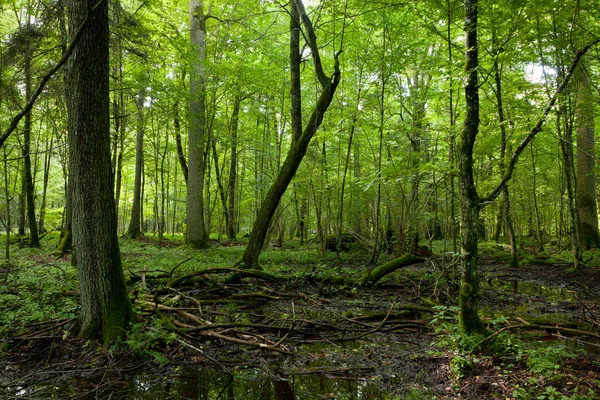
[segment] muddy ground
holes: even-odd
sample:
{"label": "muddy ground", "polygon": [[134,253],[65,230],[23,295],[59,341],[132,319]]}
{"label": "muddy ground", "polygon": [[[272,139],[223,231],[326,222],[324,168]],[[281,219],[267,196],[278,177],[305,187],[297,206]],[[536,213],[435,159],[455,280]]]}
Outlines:
{"label": "muddy ground", "polygon": [[[16,338],[4,339],[4,350],[1,360],[0,398],[130,399],[211,398],[237,399],[402,398],[425,399],[550,398],[600,398],[600,358],[595,338],[565,335],[551,329],[510,331],[522,340],[514,350],[498,351],[483,346],[472,353],[462,353],[453,343],[460,337],[451,326],[455,324],[454,301],[458,289],[447,262],[435,259],[399,270],[383,280],[375,287],[359,287],[350,283],[342,285],[315,274],[311,263],[291,262],[286,268],[306,271],[292,279],[273,281],[252,277],[235,280],[221,276],[203,275],[168,290],[145,275],[146,289],[135,292],[138,323],[129,343],[103,349],[67,334],[68,322],[59,327],[33,326]],[[591,268],[569,273],[569,264],[530,264],[516,270],[484,254],[481,261],[481,307],[492,330],[511,324],[531,323],[594,331],[600,326],[600,269]],[[547,348],[563,348],[556,366],[533,366],[531,357],[520,356],[518,346],[540,347],[540,363]],[[365,268],[357,257],[344,265],[329,265],[332,275],[350,274],[352,269]],[[497,321],[498,316],[508,317],[508,321]],[[277,273],[287,275],[285,268]]]}

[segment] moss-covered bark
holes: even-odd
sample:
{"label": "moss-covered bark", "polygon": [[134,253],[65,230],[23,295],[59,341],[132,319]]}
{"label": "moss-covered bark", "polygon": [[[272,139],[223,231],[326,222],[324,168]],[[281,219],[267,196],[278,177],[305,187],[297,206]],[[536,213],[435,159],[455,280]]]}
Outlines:
{"label": "moss-covered bark", "polygon": [[461,200],[461,251],[462,263],[461,286],[459,297],[459,322],[462,332],[467,335],[476,334],[483,334],[487,332],[479,316],[478,310],[479,288],[479,278],[477,270],[478,258],[478,246],[479,218],[481,203],[475,184],[473,174],[473,150],[479,127],[478,57],[477,24],[478,13],[477,0],[465,0],[465,45],[466,71],[465,96],[466,104],[464,125],[459,137],[458,149],[459,185]]}
{"label": "moss-covered bark", "polygon": [[412,254],[406,254],[380,266],[376,268],[369,273],[364,276],[359,282],[362,285],[372,285],[376,283],[380,280],[385,276],[401,268],[417,263],[425,261],[425,258],[418,257]]}

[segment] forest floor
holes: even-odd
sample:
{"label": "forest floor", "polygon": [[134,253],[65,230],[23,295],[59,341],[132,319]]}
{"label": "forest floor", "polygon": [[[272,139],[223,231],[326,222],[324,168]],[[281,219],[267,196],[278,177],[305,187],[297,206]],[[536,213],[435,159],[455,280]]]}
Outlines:
{"label": "forest floor", "polygon": [[[121,241],[123,263],[137,317],[126,339],[108,349],[77,338],[68,329],[77,312],[77,271],[66,258],[52,255],[55,240],[48,237],[43,249],[13,247],[11,263],[0,267],[0,369],[0,398],[123,399],[221,398],[232,399],[456,399],[564,399],[592,399],[600,397],[600,270],[594,253],[586,254],[587,268],[571,273],[568,255],[548,247],[543,255],[522,248],[521,269],[507,268],[507,250],[494,244],[481,245],[482,313],[491,332],[504,331],[494,338],[463,338],[458,331],[456,318],[457,270],[456,259],[434,242],[434,256],[427,261],[402,268],[372,286],[359,286],[360,277],[369,270],[370,252],[359,248],[347,253],[319,255],[315,249],[294,245],[264,252],[260,260],[266,274],[244,275],[232,269],[244,250],[243,244],[216,244],[206,251],[192,251],[171,240],[158,245],[154,240]],[[392,257],[382,256],[379,264]]]}

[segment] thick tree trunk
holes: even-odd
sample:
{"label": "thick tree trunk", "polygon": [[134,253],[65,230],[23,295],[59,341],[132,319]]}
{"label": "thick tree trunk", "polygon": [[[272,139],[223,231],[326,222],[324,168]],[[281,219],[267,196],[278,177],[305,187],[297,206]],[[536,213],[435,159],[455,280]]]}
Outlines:
{"label": "thick tree trunk", "polygon": [[475,185],[473,177],[473,150],[479,127],[478,59],[477,26],[478,11],[477,6],[477,0],[465,0],[465,42],[466,72],[465,95],[466,105],[464,126],[460,134],[458,146],[458,162],[461,203],[461,257],[462,271],[459,301],[460,308],[459,317],[460,328],[464,334],[483,334],[487,331],[482,322],[478,312],[479,291],[478,260],[478,238],[481,204]]}
{"label": "thick tree trunk", "polygon": [[594,99],[592,92],[592,83],[590,79],[589,72],[586,68],[584,63],[580,63],[575,73],[576,101],[577,147],[577,180],[576,191],[579,231],[580,245],[588,250],[592,247],[600,248],[600,237],[598,229],[598,216],[596,202],[595,146]]}
{"label": "thick tree trunk", "polygon": [[143,146],[144,138],[144,118],[143,111],[145,96],[145,89],[141,88],[138,93],[137,110],[138,114],[137,119],[136,146],[135,170],[134,181],[134,194],[131,212],[131,217],[129,226],[125,236],[126,236],[132,239],[138,239],[144,236],[143,235],[140,225],[141,217],[141,198],[142,172],[144,160]]}
{"label": "thick tree trunk", "polygon": [[310,20],[307,15],[301,0],[294,0],[300,19],[305,27],[315,66],[316,73],[322,89],[314,109],[301,135],[291,145],[285,160],[275,180],[271,186],[260,208],[251,233],[248,245],[243,256],[244,269],[259,269],[258,258],[261,251],[272,219],[280,200],[294,176],[307,150],[309,143],[321,124],[325,113],[331,102],[340,79],[339,65],[336,57],[334,74],[330,77],[326,76],[322,68],[315,35]]}
{"label": "thick tree trunk", "polygon": [[81,302],[81,309],[79,317],[80,335],[88,339],[101,338],[107,344],[122,336],[130,323],[133,314],[122,270],[117,235],[117,226],[110,152],[109,91],[109,51],[108,2],[97,3],[93,0],[69,0],[69,30],[71,38],[88,12],[92,14],[73,55],[73,60],[67,72],[69,119],[70,167],[73,208],[73,237],[78,259]]}
{"label": "thick tree trunk", "polygon": [[205,77],[205,18],[202,0],[190,0],[189,6],[190,24],[190,39],[195,55],[191,65],[190,78],[189,127],[188,152],[188,171],[186,205],[187,209],[186,242],[189,246],[200,249],[208,247],[208,236],[205,224],[204,195],[205,173],[206,165],[205,156],[206,132],[205,127],[206,117],[205,100],[206,96]]}

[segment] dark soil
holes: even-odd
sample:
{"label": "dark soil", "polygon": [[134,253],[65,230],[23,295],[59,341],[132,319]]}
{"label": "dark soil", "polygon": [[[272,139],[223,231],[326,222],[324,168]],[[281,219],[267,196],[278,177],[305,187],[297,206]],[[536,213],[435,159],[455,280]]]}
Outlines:
{"label": "dark soil", "polygon": [[[523,390],[533,396],[543,396],[552,388],[564,396],[600,394],[600,357],[592,340],[561,337],[555,332],[523,332],[518,336],[536,345],[548,340],[569,346],[575,357],[562,359],[560,369],[543,373],[532,372],[527,360],[509,352],[502,356],[485,349],[476,355],[477,361],[460,369],[460,378],[450,361],[456,354],[436,345],[454,334],[441,328],[438,333],[430,322],[437,311],[427,312],[434,302],[452,306],[458,288],[451,276],[440,280],[439,262],[428,262],[403,269],[385,278],[376,288],[365,288],[325,284],[316,280],[272,283],[252,278],[233,284],[207,278],[187,283],[173,291],[157,291],[158,285],[144,295],[136,295],[151,303],[157,300],[168,307],[183,308],[201,320],[232,326],[208,330],[241,341],[236,343],[199,332],[174,335],[168,339],[152,337],[155,328],[149,323],[167,317],[180,328],[198,326],[198,322],[170,308],[156,314],[148,304],[138,306],[138,317],[143,327],[133,346],[146,346],[141,355],[122,344],[108,350],[69,336],[64,329],[42,331],[43,326],[33,326],[18,337],[6,341],[1,360],[0,398],[63,398],[67,399],[188,398],[189,381],[209,397],[252,399],[267,398],[288,399],[290,389],[297,398],[356,398],[359,393],[371,393],[378,398],[398,397],[454,399],[514,398]],[[569,265],[529,265],[517,270],[507,269],[504,264],[484,259],[480,270],[483,287],[481,304],[488,319],[501,315],[534,323],[557,323],[594,331],[599,327],[600,269],[569,272]],[[151,357],[159,352],[169,364],[161,367]],[[350,268],[365,268],[359,257],[348,263]],[[292,268],[310,268],[297,262]],[[131,253],[124,256],[134,258],[143,254]],[[203,301],[200,314],[196,300]],[[162,336],[168,331],[162,323]]]}

